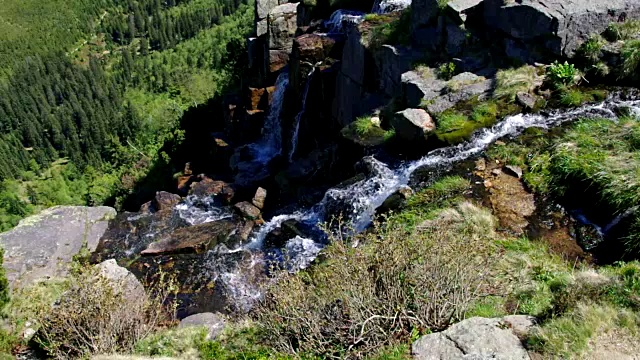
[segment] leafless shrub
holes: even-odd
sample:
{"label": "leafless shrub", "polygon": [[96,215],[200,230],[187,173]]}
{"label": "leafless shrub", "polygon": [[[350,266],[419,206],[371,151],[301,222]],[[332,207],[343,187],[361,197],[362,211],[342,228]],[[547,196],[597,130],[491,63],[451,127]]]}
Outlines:
{"label": "leafless shrub", "polygon": [[51,356],[58,359],[85,358],[94,354],[127,353],[132,351],[136,342],[148,335],[164,322],[172,320],[175,313],[175,303],[166,301],[175,291],[176,285],[164,275],[146,293],[152,295],[136,296],[121,290],[127,288],[102,276],[96,268],[86,267],[69,279],[70,287],[50,312],[42,319],[41,327],[36,339]]}
{"label": "leafless shrub", "polygon": [[410,231],[392,222],[377,227],[375,231],[360,235],[361,247],[353,248],[340,238],[334,236],[332,245],[326,249],[326,261],[312,269],[296,274],[283,273],[281,279],[272,285],[265,300],[254,314],[268,341],[276,350],[300,354],[311,353],[328,358],[359,358],[419,330],[439,330],[462,318],[469,305],[484,294],[495,254],[492,248],[495,222],[489,213],[468,203],[464,203],[453,209],[444,211],[436,218]]}

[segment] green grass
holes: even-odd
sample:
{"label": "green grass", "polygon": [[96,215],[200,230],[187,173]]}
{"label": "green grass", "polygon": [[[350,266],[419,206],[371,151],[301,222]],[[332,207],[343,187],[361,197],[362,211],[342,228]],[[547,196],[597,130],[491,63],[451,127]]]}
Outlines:
{"label": "green grass", "polygon": [[622,68],[622,75],[628,77],[639,77],[640,61],[640,40],[631,40],[626,42],[625,43],[621,53],[623,61]]}
{"label": "green grass", "polygon": [[635,38],[640,32],[640,20],[630,20],[620,23],[611,23],[605,32],[605,36],[612,41],[625,40],[629,40]]}
{"label": "green grass", "polygon": [[491,101],[489,102],[474,102],[465,106],[459,106],[466,108],[463,110],[451,109],[435,116],[437,125],[436,130],[437,137],[442,141],[453,144],[461,142],[468,139],[474,131],[480,128],[487,127],[494,125],[499,117],[503,115],[501,107],[497,102]]}
{"label": "green grass", "polygon": [[368,37],[370,46],[374,48],[378,48],[384,44],[397,45],[409,45],[411,41],[411,8],[403,10],[400,14],[370,15],[365,16],[365,22],[369,22],[372,25],[370,33]]}
{"label": "green grass", "polygon": [[344,137],[355,141],[366,146],[374,146],[382,144],[389,141],[395,137],[395,129],[385,130],[371,121],[371,117],[367,116],[357,118],[353,123],[352,123],[344,128],[341,132]]}
{"label": "green grass", "polygon": [[591,35],[589,39],[582,44],[578,51],[579,55],[583,58],[589,63],[595,63],[599,61],[601,54],[603,46],[606,44],[606,40],[602,36],[598,35]]}
{"label": "green grass", "polygon": [[535,67],[528,65],[517,68],[503,70],[499,70],[496,75],[496,87],[494,91],[494,97],[501,99],[505,99],[512,102],[515,101],[516,95],[517,93],[522,92],[528,93],[533,91],[538,86],[542,85],[543,76],[538,75],[538,71]]}

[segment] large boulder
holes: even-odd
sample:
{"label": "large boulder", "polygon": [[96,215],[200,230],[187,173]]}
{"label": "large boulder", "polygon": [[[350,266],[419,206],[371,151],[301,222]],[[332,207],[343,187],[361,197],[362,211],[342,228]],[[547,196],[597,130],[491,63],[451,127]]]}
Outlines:
{"label": "large boulder", "polygon": [[174,194],[164,191],[158,191],[152,201],[153,208],[157,211],[167,210],[171,209],[174,205],[178,204],[182,199],[179,195]]}
{"label": "large boulder", "polygon": [[[504,360],[530,360],[529,355],[519,339],[506,321],[498,318],[486,318],[474,317],[455,324],[445,331],[424,336],[415,341],[412,346],[412,353],[415,359],[422,360],[489,359]],[[527,327],[518,321],[518,327]]]}
{"label": "large boulder", "polygon": [[380,47],[374,54],[374,59],[377,70],[379,81],[378,87],[387,97],[392,97],[399,93],[402,88],[402,84],[401,80],[402,74],[411,69],[414,61],[422,54],[417,54],[413,51],[409,49],[385,44]]}
{"label": "large boulder", "polygon": [[469,20],[471,21],[482,16],[483,4],[483,0],[450,0],[447,4],[446,12],[449,17],[454,20],[459,24],[463,24]]}
{"label": "large boulder", "polygon": [[161,237],[147,246],[148,247],[139,254],[144,255],[161,255],[183,253],[196,253],[201,252],[219,243],[225,243],[229,238],[232,231],[236,229],[236,223],[229,220],[221,220],[177,229],[166,235]]}
{"label": "large boulder", "polygon": [[344,48],[339,72],[336,79],[335,94],[332,106],[332,111],[335,121],[342,127],[346,126],[354,120],[356,116],[360,114],[360,108],[364,90],[365,58],[366,49],[362,38],[362,34],[359,27],[355,26],[350,28]]}
{"label": "large boulder", "polygon": [[401,139],[411,142],[424,140],[435,130],[436,126],[430,115],[424,109],[406,109],[396,113],[392,120],[392,124],[396,132],[396,136]]}
{"label": "large boulder", "polygon": [[524,0],[515,2],[499,0],[485,0],[485,23],[504,32],[513,38],[524,41],[541,44],[548,50],[557,55],[571,57],[584,40],[588,38],[591,34],[603,32],[611,22],[623,21],[629,19],[640,18],[640,2],[633,0]]}
{"label": "large boulder", "polygon": [[424,102],[428,102],[440,95],[446,85],[446,81],[438,80],[433,69],[424,67],[419,69],[406,72],[401,75],[402,87],[402,94],[404,101],[408,106],[413,107],[419,106]]}
{"label": "large boulder", "polygon": [[438,0],[412,0],[411,6],[412,24],[412,28],[414,31],[431,23],[437,16],[439,12]]}
{"label": "large boulder", "polygon": [[224,316],[218,313],[205,312],[207,313],[200,313],[188,316],[180,321],[179,328],[198,327],[203,327],[207,329],[207,340],[213,340],[223,331],[226,322]]}
{"label": "large boulder", "polygon": [[0,246],[5,249],[4,258],[4,265],[10,285],[13,288],[31,283],[39,279],[54,277],[62,277],[67,274],[73,258],[78,252],[84,248],[91,252],[95,250],[100,239],[107,229],[109,221],[117,215],[115,209],[108,207],[58,206],[43,211],[39,214],[24,219],[13,229],[0,235]]}
{"label": "large boulder", "polygon": [[[487,79],[469,72],[465,72],[457,75],[445,83],[445,87],[441,91],[439,95],[430,99],[425,105],[426,109],[433,114],[440,113],[455,106],[458,103],[476,97],[481,101],[489,97],[494,85],[493,80]],[[427,100],[427,98],[422,99]]]}
{"label": "large boulder", "polygon": [[125,299],[130,300],[138,301],[145,298],[146,295],[144,287],[140,281],[135,276],[135,275],[125,268],[118,265],[115,259],[110,259],[96,265],[99,275],[107,279],[115,292],[121,293]]}

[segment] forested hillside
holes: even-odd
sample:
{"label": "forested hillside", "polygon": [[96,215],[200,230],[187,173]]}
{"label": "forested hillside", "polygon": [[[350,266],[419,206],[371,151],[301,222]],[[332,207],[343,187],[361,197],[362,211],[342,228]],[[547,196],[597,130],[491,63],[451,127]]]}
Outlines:
{"label": "forested hillside", "polygon": [[115,0],[29,1],[6,0],[0,10],[0,166],[0,231],[13,226],[21,218],[41,208],[59,204],[101,204],[108,201],[112,204],[130,192],[138,181],[158,162],[169,162],[168,155],[158,153],[166,140],[180,140],[179,120],[185,109],[202,104],[233,84],[242,56],[244,39],[252,29],[253,11],[246,2],[235,0]]}

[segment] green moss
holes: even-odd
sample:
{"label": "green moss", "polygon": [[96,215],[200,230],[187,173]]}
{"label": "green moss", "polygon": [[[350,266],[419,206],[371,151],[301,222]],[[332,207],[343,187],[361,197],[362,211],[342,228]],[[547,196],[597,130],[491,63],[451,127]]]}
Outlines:
{"label": "green moss", "polygon": [[493,125],[495,123],[499,113],[498,105],[493,102],[487,102],[479,105],[473,112],[471,116],[472,120],[479,124],[482,124],[484,127]]}

